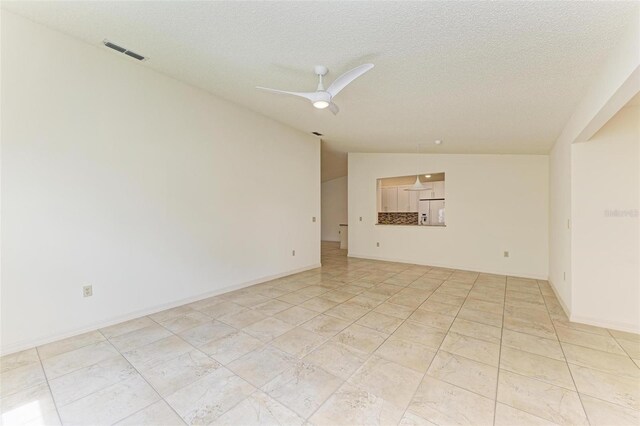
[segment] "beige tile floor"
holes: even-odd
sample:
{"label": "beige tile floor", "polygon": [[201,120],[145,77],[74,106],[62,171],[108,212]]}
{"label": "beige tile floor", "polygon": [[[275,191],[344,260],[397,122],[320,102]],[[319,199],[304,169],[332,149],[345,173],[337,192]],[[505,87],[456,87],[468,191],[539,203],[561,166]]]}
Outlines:
{"label": "beige tile floor", "polygon": [[424,425],[470,424],[475,425],[640,425],[640,336],[568,322],[548,282],[422,266],[347,258],[333,243],[323,243],[322,268],[268,282],[3,357],[0,366],[0,402],[3,424],[154,425],[193,424],[365,425],[383,424]]}

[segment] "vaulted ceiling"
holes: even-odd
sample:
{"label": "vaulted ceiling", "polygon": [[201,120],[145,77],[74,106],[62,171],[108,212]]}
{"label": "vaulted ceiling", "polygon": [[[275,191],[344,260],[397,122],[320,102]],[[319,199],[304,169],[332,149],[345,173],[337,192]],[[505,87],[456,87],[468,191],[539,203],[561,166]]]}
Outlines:
{"label": "vaulted ceiling", "polygon": [[[201,88],[305,132],[317,131],[323,134],[323,180],[346,174],[346,152],[415,152],[418,145],[421,152],[466,153],[547,153],[609,52],[639,13],[638,2],[181,2],[100,2],[4,2],[2,7],[102,48],[102,39],[108,39],[151,58],[140,64]],[[376,67],[344,90],[335,100],[342,110],[336,117],[326,110],[317,110],[303,100],[254,90],[257,85],[296,91],[314,91],[317,83],[312,67],[318,63],[329,67],[327,82],[358,64],[372,62]],[[440,146],[432,143],[435,139],[444,140]]]}

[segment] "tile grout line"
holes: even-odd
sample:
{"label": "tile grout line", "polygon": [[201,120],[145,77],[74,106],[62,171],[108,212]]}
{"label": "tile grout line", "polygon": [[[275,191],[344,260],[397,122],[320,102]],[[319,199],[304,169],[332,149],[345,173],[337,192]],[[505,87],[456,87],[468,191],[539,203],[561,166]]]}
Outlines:
{"label": "tile grout line", "polygon": [[[308,421],[309,418],[313,416],[318,409],[322,407],[323,404],[337,392],[337,390],[349,379],[343,379],[340,377],[338,377],[322,368],[323,367],[312,364],[321,370],[329,374],[334,377],[341,379],[341,383],[310,415],[305,418],[305,421]],[[305,323],[310,321],[319,316],[324,314],[324,312],[320,312],[312,318],[309,319],[295,326],[291,329],[295,329]],[[269,395],[270,398],[273,398],[267,393],[263,391],[261,387],[257,387],[249,382],[246,382],[252,385],[256,389],[250,394],[252,395],[259,391]],[[268,346],[277,350],[282,351],[271,344],[275,339],[275,338],[269,341],[264,343],[263,346]],[[220,417],[234,408],[247,398],[242,399],[242,400],[235,404],[219,416]],[[347,326],[342,330],[335,334],[337,335],[345,329],[352,325],[363,316],[367,314],[365,314],[359,317],[354,320]],[[294,411],[290,408],[283,404],[275,398],[273,399],[293,412],[297,415],[300,415]],[[360,294],[360,293],[352,295],[348,300],[347,298],[344,302],[338,303],[340,304],[344,303],[352,299]],[[320,346],[332,339],[335,335],[323,341],[323,343],[317,347],[312,351],[310,353],[314,351]],[[321,294],[323,294],[334,290],[339,287],[334,287],[334,288]],[[347,321],[342,318],[334,317],[329,315],[329,317]],[[349,285],[349,283],[341,281],[342,285]],[[303,358],[300,358],[295,361],[297,362],[301,362]],[[309,284],[308,286],[302,287],[304,288],[318,284]],[[301,305],[299,304],[291,306],[293,307]],[[230,370],[232,373],[238,375],[232,370]],[[283,351],[281,352],[287,353],[288,355],[292,355],[288,353]],[[286,371],[290,370],[292,368],[288,368]],[[276,377],[281,374],[283,373],[279,373]],[[313,297],[318,297],[317,295]],[[242,357],[241,355],[238,359]],[[223,365],[223,367],[227,367]],[[366,289],[362,290],[365,291]],[[300,290],[303,288],[299,289]],[[299,290],[294,290],[297,291]],[[389,298],[385,299],[386,300]],[[300,302],[303,303],[305,302]],[[282,333],[285,334],[287,333]]]}
{"label": "tile grout line", "polygon": [[498,358],[498,364],[496,382],[495,397],[494,402],[493,425],[495,426],[496,421],[498,398],[498,394],[500,378],[501,366],[501,357],[503,345],[503,341],[505,322],[505,317],[507,297],[508,275],[505,278],[505,284],[503,298],[503,303],[502,322],[500,342]]}
{"label": "tile grout line", "polygon": [[[373,357],[378,349],[387,341],[388,341],[398,328],[408,322],[416,322],[409,319],[420,307],[424,303],[431,298],[438,289],[442,288],[442,286],[448,279],[437,278],[442,281],[434,290],[430,291],[429,296],[416,307],[412,309],[406,318],[397,318],[402,320],[398,326],[398,327],[385,338],[381,344],[376,347],[367,357],[360,367],[346,379],[343,379],[338,387],[326,398],[319,405],[307,418],[307,419],[313,416],[337,391],[341,387],[350,379],[351,379],[360,368]],[[469,300],[469,296],[474,288],[476,288],[478,278],[477,276],[469,290],[468,290],[463,302],[458,308],[455,316],[453,316],[453,320],[444,333],[444,336],[438,347],[434,356],[430,362],[422,376],[421,382],[419,383],[410,400],[408,405],[403,412],[403,417],[407,412],[412,400],[415,396],[422,380],[426,377],[429,369],[435,358],[442,350],[443,343],[449,333],[454,322],[459,318],[459,314],[467,300]],[[172,406],[168,404],[163,396],[151,385],[137,368],[133,366],[118,348],[113,345],[99,329],[97,331],[101,334],[112,347],[116,350],[119,355],[123,357],[126,361],[156,393],[160,399],[142,408],[122,419],[117,421],[123,420],[142,411],[152,405],[161,400],[165,402],[175,412]],[[498,366],[498,382],[496,385],[496,395],[494,403],[494,423],[495,423],[497,403],[497,392],[499,383],[500,371],[501,355],[503,343],[502,340],[504,334],[504,330],[506,305],[507,283],[505,284],[502,319],[501,336]],[[387,273],[391,272],[391,276],[387,277],[382,281],[377,281],[373,287],[362,287],[362,290],[358,293],[353,295],[349,298],[338,304],[339,305],[345,303],[354,298],[357,297],[364,292],[382,284],[385,284],[385,281],[397,276],[410,269],[411,269],[412,265],[407,265],[407,267],[401,270],[389,271],[385,272],[385,269],[374,269],[383,273]],[[154,319],[148,318],[153,322],[169,332],[170,335],[141,346],[140,347],[146,346],[173,335],[178,337],[182,341],[186,342],[192,349],[204,354],[208,358],[213,360],[221,365],[222,367],[227,368],[225,365],[221,364],[206,353],[203,353],[201,349],[184,340],[181,336],[166,327]],[[401,288],[399,291],[387,297],[380,303],[376,307],[386,303],[392,303],[388,301],[397,294],[405,289],[409,289],[411,284],[428,274],[428,271],[406,284],[402,285],[390,284]],[[53,397],[53,393],[51,391],[50,383],[43,366],[42,359],[36,346],[35,348],[38,356],[39,363],[45,377],[50,394],[53,400],[54,404],[59,420],[61,421],[58,405]],[[325,294],[334,291],[339,291],[341,287],[352,285],[351,283],[358,280],[360,278],[356,278],[349,281],[340,281],[341,286],[339,287],[325,288],[324,292],[311,298],[320,297]],[[340,266],[340,262],[336,261],[342,257],[336,256],[335,262],[334,262],[330,265],[325,265],[334,268],[340,268],[343,272],[334,275],[330,279],[337,279],[338,276],[342,274],[347,274],[350,272],[348,266]],[[237,405],[246,400],[249,396],[253,395],[257,392],[264,392],[259,388],[254,386],[254,391],[242,398],[239,401],[217,417],[218,418],[237,406]],[[376,310],[375,308],[368,309],[366,313],[353,320],[349,319],[349,323],[345,328],[345,329],[355,324],[363,317]],[[288,293],[292,293],[301,290],[310,286],[321,286],[322,280],[316,283],[314,278],[314,282],[303,281],[305,286]],[[322,341],[323,342],[308,353],[311,353],[335,337],[335,336],[343,331],[344,329],[334,335]],[[307,322],[311,321],[320,315],[323,315],[326,311],[316,313],[315,317],[294,326],[293,328],[299,327]],[[352,271],[365,271],[369,266],[365,265],[361,266],[353,265],[357,267]],[[547,301],[543,293],[543,300],[547,316],[550,315]],[[561,343],[559,341],[564,358],[565,364],[568,368],[570,364],[567,359]],[[578,345],[576,346],[582,347],[600,352],[616,355],[606,351],[601,351],[598,349],[591,348],[587,346]],[[514,374],[548,384],[548,382],[544,382],[528,376],[517,373],[512,373]],[[620,346],[617,339],[612,335],[610,330],[605,329],[610,337]],[[306,278],[306,275],[304,280],[310,280],[314,277],[322,274],[321,271]],[[416,323],[426,327],[441,331],[441,329],[417,322]],[[451,385],[483,397],[485,396],[455,385]],[[275,339],[270,340],[262,345],[274,347],[272,344]],[[569,368],[575,388],[579,396],[581,396],[577,389],[573,375]],[[522,333],[532,337],[543,338],[543,337],[523,332]],[[555,322],[551,319],[557,339],[557,331]],[[260,295],[271,300],[280,300],[276,298],[269,296]],[[633,360],[625,349],[622,348],[627,357],[633,362]],[[73,350],[80,349],[96,343],[87,344],[74,349]],[[183,355],[181,354],[164,361],[162,362],[167,362]],[[253,309],[253,306],[249,306],[239,305],[247,309]],[[362,325],[361,326],[371,330],[378,331],[378,330]],[[237,332],[242,332],[242,330],[232,326]],[[584,410],[584,405],[581,398],[580,399],[586,417],[586,410]],[[214,321],[219,321],[215,318],[213,318],[205,314],[209,318]],[[589,331],[577,330],[587,333],[598,335],[595,333],[590,333]],[[304,361],[303,358],[296,359],[296,362]],[[474,323],[483,324],[476,321],[466,320]],[[535,354],[535,355],[542,356],[549,359],[555,359],[541,355]],[[199,324],[189,328],[189,329],[197,327],[202,324]],[[321,366],[316,366],[322,370],[327,371]],[[78,369],[65,374],[70,374],[80,369]],[[596,397],[592,398],[607,402]],[[538,289],[540,292],[540,285],[538,282]],[[300,306],[301,302],[293,306]],[[195,311],[200,312],[198,309],[192,308]],[[386,360],[390,362],[394,363],[396,361]],[[176,413],[181,420],[183,418]],[[183,306],[187,306],[190,304],[180,305]],[[429,267],[429,271],[434,267]],[[272,315],[267,315],[267,317],[272,317]],[[78,400],[88,396],[88,395],[78,399]],[[482,312],[488,313],[488,312],[480,310]],[[333,318],[338,318],[336,317],[329,316]],[[363,276],[369,275],[367,273]],[[183,387],[189,386],[187,384]],[[72,351],[62,352],[65,353]],[[451,270],[455,272],[455,269]],[[403,304],[398,306],[404,306]],[[220,339],[214,339],[215,341]],[[523,351],[529,353],[531,352],[525,351]],[[305,354],[306,357],[309,354]],[[590,366],[585,368],[591,368]],[[614,404],[618,406],[620,404]],[[92,393],[98,392],[99,390]],[[91,365],[98,364],[95,363]],[[119,384],[122,380],[118,382]],[[288,407],[283,404],[283,406]],[[134,348],[133,350],[138,348]],[[521,350],[521,349],[515,348]]]}
{"label": "tile grout line", "polygon": [[[526,335],[532,337],[557,342],[560,344],[562,343],[569,344],[583,348],[592,350],[600,352],[611,355],[626,356],[621,354],[607,351],[576,343],[568,342],[560,340],[556,332],[556,339],[552,339],[538,335],[529,333],[525,331],[516,330],[506,327],[507,330],[518,333]],[[545,355],[542,355],[521,349],[516,348],[506,345],[509,347],[523,351],[529,353],[547,358],[554,359]],[[600,334],[585,332],[586,333],[594,336],[607,337]],[[555,332],[555,324],[553,324],[554,328],[554,334]],[[578,330],[570,329],[573,331],[582,331]],[[632,361],[634,359],[629,356]],[[553,319],[551,322],[554,323]]]}
{"label": "tile grout line", "polygon": [[[548,385],[550,383],[534,378],[518,373],[510,372],[513,374],[529,379],[534,380],[537,382],[543,383]],[[503,326],[504,324],[504,312],[506,308],[506,284],[505,286],[505,297],[503,309]],[[470,391],[467,389],[459,387],[460,386],[452,385],[459,388],[473,393],[477,395],[485,397],[484,396],[484,395],[477,394],[476,392]],[[531,334],[524,332],[520,332],[527,335],[530,336],[538,338],[543,338],[543,337],[532,334]],[[545,313],[549,316],[548,308],[543,296],[543,300],[545,305]],[[552,360],[556,360],[553,358],[547,357],[543,355],[538,355]],[[539,288],[539,285],[536,281],[536,285],[538,285],[538,289],[540,294],[542,294],[542,293]],[[501,340],[501,344],[500,353],[502,349],[502,342]],[[503,327],[501,331],[501,333],[503,333],[504,327]],[[567,364],[566,357],[565,358],[565,364]],[[560,345],[560,341],[559,340],[555,340],[559,343]],[[542,419],[541,417],[537,416],[534,417],[540,418]],[[532,352],[525,351],[524,352],[530,353]],[[455,318],[459,317],[458,316],[458,314],[457,314]],[[602,400],[601,399],[593,397],[596,399]],[[413,310],[415,311],[419,308],[417,308]],[[515,349],[522,350],[522,349],[515,348]],[[498,367],[498,372],[500,369],[500,367]],[[497,397],[496,399],[496,406],[497,404]],[[554,328],[554,333],[555,331],[555,326]],[[556,334],[556,339],[557,337],[557,332]],[[495,411],[494,413],[494,418],[495,416]],[[470,321],[473,322],[477,322],[475,321]],[[554,340],[552,339],[547,339],[550,340]],[[446,279],[442,282],[446,281]],[[593,334],[595,333],[591,333],[589,334]],[[592,349],[594,348],[590,348],[588,349]],[[563,355],[564,357],[564,353],[563,351]],[[440,287],[439,285],[438,289]],[[513,290],[516,291],[518,290]],[[466,297],[465,300],[466,302]],[[533,354],[536,355],[538,354]],[[556,386],[558,385],[553,385]],[[522,293],[521,291],[520,293]],[[526,293],[525,291],[524,293]],[[469,321],[468,319],[467,321]],[[517,331],[519,332],[521,331]],[[565,387],[564,389],[566,389]],[[578,393],[577,391],[576,393]],[[603,399],[602,401],[604,401]],[[607,402],[606,400],[605,402]],[[616,405],[618,405],[617,403]],[[528,414],[530,414],[529,412]],[[408,318],[407,319],[408,321]],[[405,321],[406,323],[406,320]],[[425,374],[426,376],[426,373]],[[586,411],[585,412],[586,414]]]}
{"label": "tile grout line", "polygon": [[[162,397],[153,386],[150,385],[144,377],[131,363],[115,345],[110,341],[99,329],[94,331],[98,331],[105,339],[103,342],[109,343],[116,351],[121,358],[139,375],[158,395],[162,400]],[[65,405],[69,405],[99,392],[110,386],[112,386],[121,383],[127,379],[123,379],[96,390],[74,400]],[[89,366],[80,368],[64,374],[58,377],[63,377],[66,375],[71,374],[85,368],[97,365],[100,362],[89,365]],[[142,408],[131,414],[132,415],[140,411],[157,402],[158,401],[154,401],[154,402]],[[128,416],[117,420],[116,423],[127,418]],[[56,405],[56,409],[58,409],[58,404],[56,403],[54,397],[54,404]],[[158,340],[151,342],[147,343],[147,345],[157,342]],[[139,347],[147,346],[143,345]],[[85,347],[90,345],[86,345]]]}
{"label": "tile grout line", "polygon": [[[541,380],[535,377],[533,377],[520,373],[505,369],[504,370],[510,373],[530,380],[548,385],[554,386],[562,389],[572,391],[564,387]],[[526,413],[537,418],[541,419],[545,421],[550,421],[550,420],[520,409],[512,406],[510,404],[500,402],[512,408]],[[540,356],[552,360],[559,361],[559,360],[543,355],[536,354],[523,349],[515,348],[506,344],[507,347],[524,352],[535,355]],[[534,335],[519,331],[508,329],[509,330],[515,332],[521,333],[530,336],[544,339],[551,340],[540,336]],[[547,311],[547,315],[549,316],[548,309],[545,301],[545,310]],[[506,293],[505,295],[505,308],[506,306]],[[560,342],[561,341],[557,340],[558,344],[561,346]],[[536,284],[539,288],[539,285],[536,279]],[[500,351],[502,351],[502,341],[501,343],[501,347]],[[496,407],[498,401],[496,396]],[[565,358],[565,364],[567,364],[566,357]],[[503,369],[499,368],[499,372]],[[576,393],[578,393],[577,388],[576,389]],[[544,294],[543,299],[544,301]],[[564,358],[564,351],[563,356]],[[503,320],[504,323],[504,317]],[[554,330],[555,333],[555,327]],[[556,335],[557,338],[557,332]]]}
{"label": "tile grout line", "polygon": [[[116,350],[122,357],[134,370],[150,388],[154,391],[161,400],[167,404],[174,413],[184,422],[184,420],[165,399],[163,395],[150,383],[148,381],[144,376],[124,355],[118,348],[114,346]],[[119,422],[141,411],[158,402],[158,400],[151,403],[137,411],[117,420],[115,423]],[[109,341],[99,329],[98,331]],[[151,344],[157,342],[157,340],[148,344]],[[152,321],[157,322],[151,318],[148,318]],[[145,344],[140,347],[146,346]],[[121,383],[121,381],[117,383]]]}
{"label": "tile grout line", "polygon": [[[254,351],[251,351],[246,354],[242,355],[231,361],[226,365],[219,362],[209,355],[205,353],[204,354],[216,362],[220,364],[220,366],[228,370],[235,375],[253,387],[255,389],[251,393],[234,404],[218,416],[217,415],[216,420],[232,410],[243,402],[248,398],[258,392],[262,392],[270,398],[271,398],[279,404],[286,408],[297,415],[302,418],[299,414],[276,399],[271,396],[260,387],[254,385],[254,384],[243,378],[236,373],[234,371],[227,367],[227,365],[236,360],[241,358],[246,355]],[[276,347],[271,344],[274,340],[283,335],[287,333],[288,331],[266,342],[261,342],[260,348],[263,348],[267,346],[287,354],[290,355],[295,356]],[[315,316],[305,321],[300,324],[293,326],[292,330],[307,322],[312,320],[323,313],[319,313]],[[309,285],[293,291],[286,293],[287,294],[292,293],[317,284],[309,284]],[[233,326],[229,325],[234,328],[238,332],[247,333]],[[300,306],[300,304],[294,305],[292,303],[292,306],[283,310],[289,309],[296,306]],[[275,297],[269,297],[270,300],[280,300]],[[274,318],[274,316],[265,314],[267,318]],[[212,342],[217,341],[223,339],[221,338],[212,340]],[[296,362],[302,361],[302,358],[296,360]],[[263,386],[270,382],[272,379],[267,381]],[[247,309],[255,310],[252,306]],[[288,371],[292,368],[288,368],[284,371]],[[327,290],[324,294],[327,292],[332,291],[333,290]],[[327,371],[318,366],[322,370],[326,372]],[[323,341],[322,345],[327,341]],[[274,377],[278,377],[281,373]],[[287,302],[280,301],[284,303],[289,303]],[[188,384],[184,387],[189,386]],[[313,297],[318,297],[317,295]],[[255,337],[249,334],[250,336]],[[224,324],[226,323],[220,322]],[[169,405],[167,401],[168,406]],[[266,297],[268,296],[263,296]],[[303,303],[305,302],[300,302]],[[213,319],[216,320],[218,319]]]}
{"label": "tile grout line", "polygon": [[[349,379],[354,376],[356,372],[359,371],[362,366],[367,362],[368,362],[371,357],[375,351],[376,350],[389,338],[387,337],[373,352],[369,354],[364,362],[352,373],[345,379],[340,378],[342,381],[338,387],[325,399],[322,402],[311,414],[304,419],[305,421],[310,423],[309,420],[312,417],[318,412],[331,397],[333,397],[344,384],[347,384]],[[348,328],[353,325],[366,314],[364,314],[353,321],[347,326],[343,329],[327,340],[327,342]],[[384,303],[393,296],[393,295],[388,297],[380,304]],[[368,315],[368,313],[373,311],[373,309],[372,309],[367,312]],[[398,274],[399,273],[395,273],[392,277]],[[330,373],[328,374],[330,374],[335,377],[336,376]],[[382,281],[381,280],[378,284],[382,283]],[[349,345],[345,345],[350,347],[352,347]],[[350,300],[354,297],[351,298],[347,300]],[[323,371],[327,371],[325,370],[323,369]],[[332,317],[335,318],[337,317]],[[337,318],[340,319],[342,318]]]}
{"label": "tile grout line", "polygon": [[[372,352],[368,354],[366,360],[352,373],[345,379],[342,382],[314,411],[305,419],[308,422],[311,417],[316,414],[316,413],[330,398],[336,394],[336,393],[343,385],[348,383],[348,380],[352,378],[361,368],[364,364],[370,360],[377,350],[380,347],[390,338],[393,332],[384,339],[382,343],[375,348]],[[374,311],[375,308],[371,309],[365,314],[359,317],[338,333],[327,340],[328,341],[352,325],[356,324],[357,321],[369,313]],[[382,281],[377,282],[377,285],[382,284],[387,280],[397,275],[406,270],[406,268],[402,271],[395,273],[390,277],[386,278]],[[399,291],[389,296],[380,303],[376,307],[381,305],[381,304],[385,303],[396,294],[403,290],[399,290]],[[410,284],[417,280],[421,277],[426,274],[427,273],[423,274],[402,288],[408,288]],[[402,323],[396,328],[396,330],[404,324],[408,318],[403,320],[402,319]],[[371,330],[378,331],[365,326],[361,326]],[[383,398],[377,395],[371,394],[378,398],[383,399]],[[415,308],[411,313],[415,312],[418,308]],[[387,360],[385,359],[385,361],[394,362]],[[357,388],[357,386],[353,385],[352,386]],[[387,285],[392,285],[391,283]],[[401,285],[397,287],[402,287]],[[350,347],[350,345],[345,345]],[[356,297],[357,295],[353,296]]]}
{"label": "tile grout line", "polygon": [[[609,335],[613,338],[616,343],[632,362],[633,363],[635,364],[632,357],[626,349],[619,343],[618,338],[617,338],[613,335],[609,329],[606,329]],[[640,342],[638,342],[639,347],[640,346]],[[627,340],[625,339],[620,339],[621,340]]]}
{"label": "tile grout line", "polygon": [[567,359],[564,349],[557,333],[556,326],[554,322],[551,318],[549,314],[547,303],[543,296],[544,305],[547,311],[547,314],[552,323],[553,328],[557,338],[558,338],[558,342],[564,358],[566,367],[569,371],[570,376],[574,385],[576,394],[577,394],[587,422],[591,425],[591,422],[588,415],[583,402],[582,397],[575,382],[575,380]]}
{"label": "tile grout line", "polygon": [[[59,408],[63,408],[68,405],[98,392],[104,388],[99,389],[89,393],[83,396],[73,400],[66,404],[59,407],[54,396],[49,384],[50,380],[47,376],[42,363],[41,363],[45,377],[47,383],[49,387],[53,401],[57,411],[59,411]],[[108,343],[113,349],[117,351],[120,356],[130,365],[129,361],[125,358],[111,342],[107,339],[87,345],[65,352],[61,353],[55,356],[69,353],[79,349],[86,348],[86,347],[100,343]],[[56,377],[51,380],[56,380],[60,378],[64,377],[77,372],[83,369],[92,367],[99,364],[101,362],[106,361],[111,358],[108,358],[83,367],[77,368],[73,370]],[[38,357],[40,357],[38,347],[34,347],[34,348],[38,354]],[[120,383],[124,380],[120,380],[107,386]],[[27,389],[34,387],[34,386],[26,388]],[[99,329],[94,331],[99,332]],[[115,354],[114,356],[112,358],[115,358]]]}
{"label": "tile grout line", "polygon": [[[240,376],[228,367],[227,365],[223,364],[208,354],[204,352],[198,347],[185,340],[184,338],[168,329],[158,322],[152,318],[149,319],[155,322],[160,326],[166,329],[171,333],[189,345],[195,350],[201,353],[218,364],[219,364],[219,368],[223,368],[227,370],[254,388],[247,396],[241,399],[237,402],[231,406],[225,411],[215,418],[216,420],[231,410],[251,396],[258,392],[262,392],[266,394],[261,388],[256,386],[252,383]],[[156,392],[160,397],[181,420],[186,423],[186,421],[180,414],[176,412],[172,405],[167,401],[165,397],[161,394],[149,383],[149,384]],[[242,331],[242,330],[218,320],[219,319],[208,316],[212,320],[210,321],[215,321],[233,328],[236,332],[247,333]],[[207,376],[199,377],[199,378],[193,382],[185,385],[174,391],[169,396],[187,387]],[[261,348],[267,346],[277,349],[270,344],[274,339],[267,342],[262,342]],[[170,359],[165,361],[166,362],[176,359],[184,354],[180,354]],[[184,331],[198,327],[203,324],[200,324],[193,327],[183,330]],[[144,376],[136,368],[132,366],[143,378],[144,380]],[[214,339],[208,343],[220,340],[225,337],[220,337],[222,338]],[[242,355],[236,359],[240,359],[243,355]],[[278,401],[279,404],[285,405]],[[248,309],[253,309],[251,308],[244,307]],[[273,297],[269,299],[274,300]],[[148,344],[155,343],[156,342],[152,342]],[[248,352],[250,353],[254,351]],[[289,407],[285,407],[289,409]],[[138,411],[142,411],[143,409]]]}
{"label": "tile grout line", "polygon": [[44,368],[39,352],[38,347],[35,347],[36,353],[38,357],[39,363],[44,375],[48,390],[54,405],[58,419],[60,422],[60,424],[63,424],[59,409],[52,391],[50,385],[48,376],[45,369]]}
{"label": "tile grout line", "polygon": [[[166,401],[162,395],[146,380],[143,375],[126,357],[110,340],[110,339],[105,336],[100,329],[94,331],[97,332],[106,340],[85,345],[71,351],[63,352],[66,353],[71,352],[74,350],[81,349],[88,346],[98,343],[104,342],[108,343],[129,366],[154,390],[162,400]],[[76,402],[89,396],[101,391],[107,387],[117,384],[121,383],[126,379],[123,379],[97,390],[85,395],[70,402],[66,405]],[[153,341],[140,346],[130,349],[135,350],[157,342],[171,336],[167,336]],[[69,374],[71,374],[85,368],[93,366],[100,363],[98,362],[85,367],[79,368],[64,374],[58,377],[63,377]],[[123,420],[130,416],[143,410],[151,405],[152,405],[159,401],[154,401],[154,402],[146,406],[124,418],[117,420],[119,421]],[[148,318],[159,326],[166,329],[166,328],[148,316],[143,316]],[[167,329],[168,332],[184,341],[184,339]],[[51,393],[54,403],[57,411],[58,409],[58,405],[53,397],[53,393]],[[200,350],[186,341],[184,342],[186,343],[194,348],[194,350]],[[182,355],[182,354],[165,361],[170,361]],[[129,331],[134,332],[140,329]],[[167,403],[174,412],[173,408]],[[210,358],[208,355],[203,353],[206,356]],[[120,335],[128,334],[124,333]],[[178,415],[181,419],[183,418]],[[35,349],[37,350],[37,346]]]}
{"label": "tile grout line", "polygon": [[[462,307],[468,298],[468,296],[473,288],[479,276],[479,273],[471,287],[468,291],[462,304],[458,309],[454,317],[453,321],[452,321],[444,334],[443,338],[435,352],[435,353],[429,364],[425,370],[419,383],[416,389],[413,393],[406,408],[404,410],[400,422],[406,414],[419,389],[436,357],[441,349],[443,343],[449,333],[452,326],[455,321],[458,317],[460,311]],[[442,281],[442,282],[431,294],[425,301],[426,302],[435,292],[437,290],[448,280],[446,279]]]}

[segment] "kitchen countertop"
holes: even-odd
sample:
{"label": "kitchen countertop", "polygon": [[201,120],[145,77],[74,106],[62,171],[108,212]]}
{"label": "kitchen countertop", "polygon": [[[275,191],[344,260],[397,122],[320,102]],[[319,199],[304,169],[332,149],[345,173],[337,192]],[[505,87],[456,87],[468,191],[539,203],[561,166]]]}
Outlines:
{"label": "kitchen countertop", "polygon": [[426,228],[437,227],[445,227],[448,225],[429,225],[409,224],[393,224],[379,223],[374,224],[377,226],[390,226],[397,227],[401,226],[412,227],[422,227]]}

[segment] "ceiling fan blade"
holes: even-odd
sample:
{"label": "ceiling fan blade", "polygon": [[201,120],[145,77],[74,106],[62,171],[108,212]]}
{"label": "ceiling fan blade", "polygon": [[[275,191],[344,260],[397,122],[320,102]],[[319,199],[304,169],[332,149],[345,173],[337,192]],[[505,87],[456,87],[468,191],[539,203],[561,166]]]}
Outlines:
{"label": "ceiling fan blade", "polygon": [[326,91],[331,94],[332,97],[334,97],[349,84],[356,79],[374,67],[374,64],[363,64],[343,74],[339,77],[330,85]]}
{"label": "ceiling fan blade", "polygon": [[329,105],[328,109],[335,115],[339,112],[339,108],[338,107],[335,103],[331,102]]}
{"label": "ceiling fan blade", "polygon": [[256,88],[262,90],[275,93],[295,96],[302,97],[307,99],[313,102],[317,99],[317,92],[292,92],[274,89],[257,86],[256,87]]}

